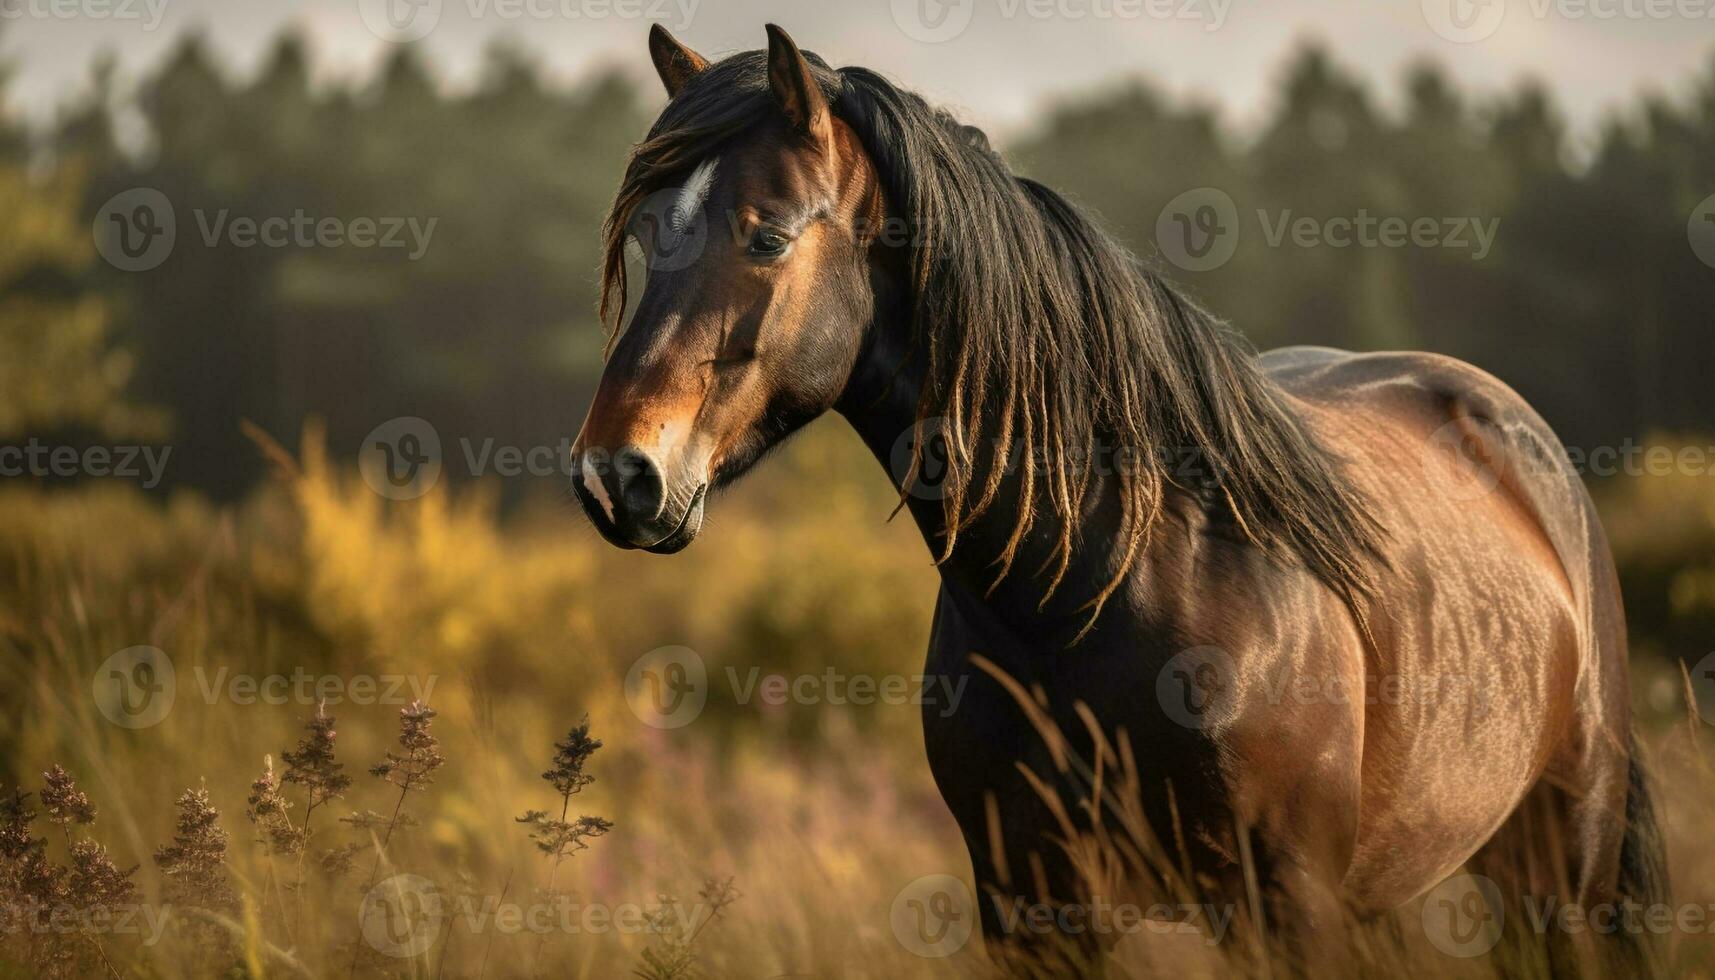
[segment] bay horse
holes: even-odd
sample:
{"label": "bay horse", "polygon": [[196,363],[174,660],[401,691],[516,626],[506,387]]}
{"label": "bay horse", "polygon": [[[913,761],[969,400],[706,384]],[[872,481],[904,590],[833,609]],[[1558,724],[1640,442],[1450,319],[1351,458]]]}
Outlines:
{"label": "bay horse", "polygon": [[[1583,904],[1661,900],[1661,856],[1629,713],[1625,624],[1613,562],[1590,498],[1549,426],[1506,385],[1443,355],[1290,348],[1258,355],[1044,185],[1014,174],[979,132],[863,67],[832,68],[770,24],[767,48],[710,62],[655,26],[649,50],[670,99],[629,161],[605,230],[602,318],[613,325],[604,373],[574,448],[573,492],[610,543],[668,555],[697,537],[711,490],[732,483],[771,448],[824,411],[840,412],[889,472],[937,561],[941,581],[926,672],[969,687],[956,713],[924,712],[926,754],[939,789],[964,834],[979,887],[997,897],[1066,902],[1076,889],[1062,837],[1064,813],[1089,813],[1090,786],[1056,763],[1039,721],[1065,732],[1061,749],[1090,756],[1100,731],[1123,732],[1135,750],[1142,810],[1203,880],[1231,895],[1262,893],[1261,919],[1311,930],[1342,914],[1375,915],[1412,901],[1469,863],[1517,894]],[[649,271],[640,296],[627,295],[627,246],[635,239]],[[997,903],[980,903],[986,937],[1005,933]]]}

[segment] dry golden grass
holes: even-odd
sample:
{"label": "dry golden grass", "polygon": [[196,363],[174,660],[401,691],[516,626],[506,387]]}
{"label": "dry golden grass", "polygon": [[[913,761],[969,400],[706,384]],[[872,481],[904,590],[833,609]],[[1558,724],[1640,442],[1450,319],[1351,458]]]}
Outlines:
{"label": "dry golden grass", "polygon": [[[602,544],[563,503],[544,503],[502,523],[483,488],[389,503],[323,454],[313,432],[273,486],[240,508],[218,509],[182,495],[164,506],[120,485],[49,494],[25,488],[0,488],[0,720],[11,784],[39,792],[42,771],[63,763],[99,813],[77,832],[103,842],[153,912],[171,893],[153,854],[174,838],[175,800],[203,788],[230,840],[222,867],[238,903],[206,913],[179,906],[157,941],[121,929],[102,933],[101,959],[87,942],[71,953],[78,968],[126,976],[329,975],[617,977],[633,971],[716,976],[987,976],[993,972],[974,941],[949,959],[924,959],[900,944],[890,918],[902,889],[926,874],[971,875],[957,832],[927,775],[916,706],[738,705],[722,682],[695,724],[667,731],[642,723],[623,695],[627,670],[644,651],[675,643],[697,649],[714,675],[728,666],[765,673],[911,675],[920,671],[935,581],[925,548],[906,521],[884,524],[893,496],[851,436],[821,425],[730,498],[716,503],[705,539],[674,560],[617,551]],[[247,704],[216,680],[298,672],[339,680],[403,678],[390,704],[328,704],[350,788],[316,814],[311,851],[355,845],[351,872],[329,877],[306,860],[301,893],[293,855],[270,855],[244,814],[254,779],[302,737],[316,698]],[[1679,901],[1707,902],[1714,861],[1707,726],[1687,721],[1678,676],[1654,659],[1639,663],[1640,702],[1660,716],[1651,730]],[[532,906],[550,886],[575,906],[578,928],[537,930],[455,915],[415,954],[384,956],[362,939],[365,886],[404,873],[431,880],[445,899]],[[416,692],[427,697],[445,764],[400,807],[417,824],[394,832],[371,880],[377,837],[332,818],[370,809],[388,817],[401,792],[367,773],[398,736],[400,707]],[[595,781],[571,797],[568,816],[597,815],[615,826],[554,866],[514,818],[532,809],[558,816],[562,798],[544,778],[558,741],[585,716],[601,746],[586,763]],[[1527,951],[1451,961],[1424,944],[1412,909],[1344,937],[1364,971],[1466,976],[1540,972]],[[165,650],[177,672],[176,703],[160,723],[136,730],[110,723],[91,696],[101,663],[137,644]],[[1247,942],[1206,945],[1199,936],[1131,936],[1112,958],[1119,975],[1264,975]],[[1707,936],[1680,936],[1675,955],[1680,975],[1711,976],[1715,951]],[[26,932],[3,937],[6,975],[32,975]],[[1638,505],[1629,497],[1608,503],[1624,528]],[[295,820],[304,810],[302,786],[283,786]],[[692,917],[637,924],[663,906]],[[68,843],[54,836],[45,855],[64,863]],[[737,897],[698,892],[731,879]]]}

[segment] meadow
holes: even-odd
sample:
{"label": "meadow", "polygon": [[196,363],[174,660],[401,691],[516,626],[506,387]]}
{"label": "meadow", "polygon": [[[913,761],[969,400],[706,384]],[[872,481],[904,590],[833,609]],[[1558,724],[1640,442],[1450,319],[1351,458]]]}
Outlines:
{"label": "meadow", "polygon": [[[329,458],[314,426],[284,447],[257,437],[275,475],[240,506],[215,506],[187,491],[163,501],[114,479],[49,491],[12,481],[0,487],[0,725],[13,782],[0,788],[4,975],[532,977],[993,976],[979,943],[909,937],[913,896],[927,876],[948,875],[974,888],[963,847],[929,777],[912,698],[865,699],[827,683],[828,674],[905,679],[920,671],[935,586],[927,550],[907,520],[887,521],[895,494],[853,436],[825,420],[713,507],[704,539],[675,559],[620,552],[601,543],[555,486],[502,519],[490,485],[441,486],[415,501],[390,501],[369,490],[348,459]],[[1635,653],[1635,695],[1655,770],[1679,904],[1715,901],[1710,727],[1697,719],[1698,688],[1659,649]],[[1655,582],[1651,557],[1676,548],[1715,554],[1715,499],[1700,477],[1645,477],[1596,488],[1630,580]],[[1449,957],[1426,939],[1419,905],[1337,937],[1358,973],[1462,976],[1543,975],[1546,965],[1528,939],[1514,934],[1483,956]],[[1271,975],[1239,919],[1215,942],[1205,926],[1128,933],[1109,956],[1115,976]],[[627,676],[642,655],[665,646],[695,649],[711,677],[706,707],[681,728],[658,727],[627,693]],[[164,652],[173,670],[171,705],[137,728],[113,721],[101,693],[118,653],[142,646]],[[1649,597],[1693,618],[1715,607],[1715,564],[1681,566]],[[1668,938],[1675,976],[1712,976],[1715,949],[1706,932],[1677,929]],[[782,698],[759,679],[811,678]],[[64,915],[30,903],[54,895]]]}

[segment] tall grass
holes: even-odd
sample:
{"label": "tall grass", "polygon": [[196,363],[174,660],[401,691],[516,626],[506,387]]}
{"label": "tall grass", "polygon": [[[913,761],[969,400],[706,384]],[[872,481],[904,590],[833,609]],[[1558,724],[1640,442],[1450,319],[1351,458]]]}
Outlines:
{"label": "tall grass", "polygon": [[[479,486],[393,503],[374,494],[310,432],[295,451],[274,450],[280,478],[239,508],[216,508],[186,494],[161,504],[118,484],[51,493],[0,486],[0,790],[41,794],[44,774],[62,764],[100,819],[81,824],[62,784],[51,791],[69,822],[50,835],[41,816],[19,845],[57,868],[96,867],[87,839],[148,909],[172,909],[158,935],[108,930],[77,942],[55,968],[131,976],[388,975],[422,977],[790,976],[989,976],[996,970],[973,941],[945,960],[919,957],[894,935],[898,901],[923,875],[952,874],[977,891],[959,836],[927,773],[916,706],[740,703],[720,681],[698,720],[674,730],[644,724],[624,696],[626,673],[642,653],[668,644],[694,647],[716,678],[728,667],[765,673],[910,675],[920,671],[936,581],[924,545],[904,522],[884,523],[893,494],[850,436],[823,425],[715,507],[704,540],[671,561],[607,548],[554,496],[501,522],[491,489]],[[1681,678],[1664,660],[1641,658],[1638,670],[1680,900],[1710,901],[1712,777],[1702,755],[1710,727],[1687,717]],[[176,670],[176,702],[160,723],[133,730],[108,721],[90,693],[100,664],[138,644],[163,650]],[[1130,936],[1106,957],[1120,975],[1266,975],[1269,966],[1252,944],[1175,934]],[[1344,934],[1358,969],[1473,976],[1536,968],[1504,953],[1456,962],[1425,948],[1410,909]],[[432,903],[462,913],[440,919],[428,943],[372,941],[373,915]],[[277,675],[332,679],[337,688],[269,703],[233,679]],[[1674,956],[1684,975],[1711,975],[1715,948],[1702,936],[1680,937]],[[1624,553],[1640,495],[1670,492],[1658,484],[1605,498]],[[1080,852],[1090,880],[1122,892],[1114,844]],[[5,937],[0,973],[37,974],[28,930]],[[574,927],[508,923],[506,908],[573,910]],[[1126,752],[1116,742],[1102,764],[1123,794]],[[1670,600],[1697,613],[1701,578]],[[543,781],[577,755],[577,778]],[[373,697],[353,700],[360,679],[374,679]],[[322,788],[304,841],[312,785]]]}

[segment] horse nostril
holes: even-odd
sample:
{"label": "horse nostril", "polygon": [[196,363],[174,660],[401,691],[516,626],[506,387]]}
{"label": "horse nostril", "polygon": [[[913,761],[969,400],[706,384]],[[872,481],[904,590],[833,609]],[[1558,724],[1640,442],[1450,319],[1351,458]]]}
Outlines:
{"label": "horse nostril", "polygon": [[649,455],[634,447],[626,447],[619,450],[614,457],[615,474],[619,489],[620,505],[626,515],[633,520],[650,520],[658,516],[664,504],[664,482],[657,466]]}

